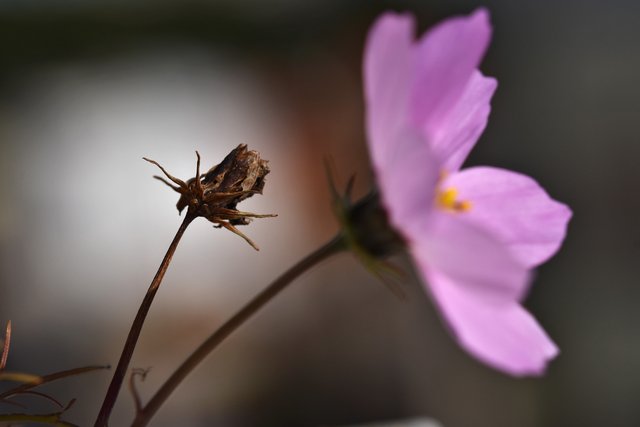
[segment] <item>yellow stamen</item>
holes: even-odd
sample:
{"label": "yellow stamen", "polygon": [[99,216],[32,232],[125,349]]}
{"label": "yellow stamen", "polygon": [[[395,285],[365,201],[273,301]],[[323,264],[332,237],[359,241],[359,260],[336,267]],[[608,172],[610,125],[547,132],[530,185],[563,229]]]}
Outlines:
{"label": "yellow stamen", "polygon": [[458,191],[455,188],[451,187],[444,190],[438,190],[436,196],[436,202],[437,206],[446,211],[454,213],[467,212],[472,208],[472,203],[467,200],[457,200]]}

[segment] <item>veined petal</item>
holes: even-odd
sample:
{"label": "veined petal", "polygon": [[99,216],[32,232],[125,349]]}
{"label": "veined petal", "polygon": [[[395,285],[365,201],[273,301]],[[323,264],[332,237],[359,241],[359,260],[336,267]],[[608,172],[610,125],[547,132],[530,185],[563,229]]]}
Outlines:
{"label": "veined petal", "polygon": [[497,86],[497,81],[493,78],[483,76],[480,71],[475,69],[459,101],[450,112],[441,126],[431,138],[432,146],[442,163],[445,171],[454,172],[460,168],[485,129],[491,109],[490,102]]}
{"label": "veined petal", "polygon": [[415,47],[415,72],[411,95],[411,116],[414,124],[423,130],[428,140],[441,133],[448,133],[447,125],[454,125],[446,118],[460,100],[483,56],[488,46],[491,35],[491,29],[488,12],[482,8],[477,10],[469,16],[448,19],[428,31]]}
{"label": "veined petal", "polygon": [[471,202],[471,209],[463,213],[461,217],[493,233],[506,244],[515,256],[529,267],[534,267],[544,262],[556,253],[565,237],[568,223],[573,213],[567,206],[552,199],[538,183],[530,177],[511,171],[490,167],[473,167],[448,176],[442,184],[443,188],[456,188],[459,199]]}
{"label": "veined petal", "polygon": [[373,163],[377,170],[383,169],[388,155],[395,150],[396,141],[395,137],[408,122],[408,108],[413,61],[412,50],[415,23],[411,15],[405,14],[385,13],[375,23],[369,33],[364,56],[364,84],[367,109],[366,126],[369,145]]}
{"label": "veined petal", "polygon": [[528,269],[513,256],[505,245],[488,232],[460,218],[465,213],[452,213],[435,210],[430,214],[426,229],[420,230],[412,229],[409,244],[411,251],[421,270],[433,269],[441,272],[451,279],[459,289],[490,305],[500,306],[521,300],[528,289],[529,279]]}
{"label": "veined petal", "polygon": [[467,351],[481,361],[497,369],[515,376],[542,375],[548,362],[558,354],[557,347],[529,312],[516,302],[503,306],[488,305],[458,286],[444,274],[432,269],[427,271],[426,278],[431,292],[459,343]]}

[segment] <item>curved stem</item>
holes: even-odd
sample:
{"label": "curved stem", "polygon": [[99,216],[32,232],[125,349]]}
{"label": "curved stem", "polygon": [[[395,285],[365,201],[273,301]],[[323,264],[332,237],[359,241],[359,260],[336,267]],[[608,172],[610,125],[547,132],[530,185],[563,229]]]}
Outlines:
{"label": "curved stem", "polygon": [[149,287],[139,308],[126,340],[124,347],[95,424],[95,427],[103,427],[107,426],[110,415],[116,401],[127,371],[131,359],[140,334],[145,320],[157,291],[180,241],[189,224],[192,222],[195,217],[187,213],[167,251]]}
{"label": "curved stem", "polygon": [[192,370],[227,337],[250,318],[300,275],[323,260],[345,249],[346,245],[342,234],[340,234],[300,261],[279,277],[266,288],[256,296],[239,311],[222,325],[191,354],[160,388],[143,409],[137,415],[131,427],[139,427],[146,426],[154,415],[171,394]]}

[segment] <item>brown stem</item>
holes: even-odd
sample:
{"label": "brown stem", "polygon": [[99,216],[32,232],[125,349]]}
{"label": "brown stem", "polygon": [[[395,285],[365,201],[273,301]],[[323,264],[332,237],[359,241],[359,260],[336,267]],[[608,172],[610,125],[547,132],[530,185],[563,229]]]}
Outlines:
{"label": "brown stem", "polygon": [[148,312],[162,280],[166,272],[180,240],[189,225],[195,217],[187,213],[167,251],[159,267],[139,308],[126,340],[123,350],[98,416],[95,423],[95,427],[104,427],[108,425],[108,421],[125,377],[136,345]]}
{"label": "brown stem", "polygon": [[137,415],[133,422],[131,427],[139,427],[146,426],[154,415],[170,395],[191,371],[228,336],[263,307],[267,303],[295,279],[303,273],[321,261],[345,249],[344,237],[340,234],[330,241],[297,263],[268,286],[225,323],[221,326],[194,351],[160,388],[143,409]]}

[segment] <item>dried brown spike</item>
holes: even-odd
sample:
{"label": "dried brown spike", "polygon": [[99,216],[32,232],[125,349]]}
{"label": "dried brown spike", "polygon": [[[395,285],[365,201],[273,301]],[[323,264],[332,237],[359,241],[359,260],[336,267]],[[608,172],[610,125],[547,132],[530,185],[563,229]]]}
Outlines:
{"label": "dried brown spike", "polygon": [[172,176],[158,162],[143,158],[159,167],[168,179],[175,183],[177,188],[161,177],[157,178],[182,195],[177,203],[177,208],[181,213],[187,207],[187,214],[195,217],[202,216],[218,226],[226,228],[244,239],[253,247],[258,250],[257,246],[246,236],[237,230],[235,226],[248,224],[251,218],[275,217],[275,214],[260,215],[237,210],[237,204],[255,194],[262,194],[265,183],[265,176],[269,173],[268,162],[262,159],[257,151],[249,150],[245,144],[241,144],[233,150],[217,165],[213,167],[203,175],[200,174],[200,154],[196,151],[197,160],[196,176],[185,182]]}

